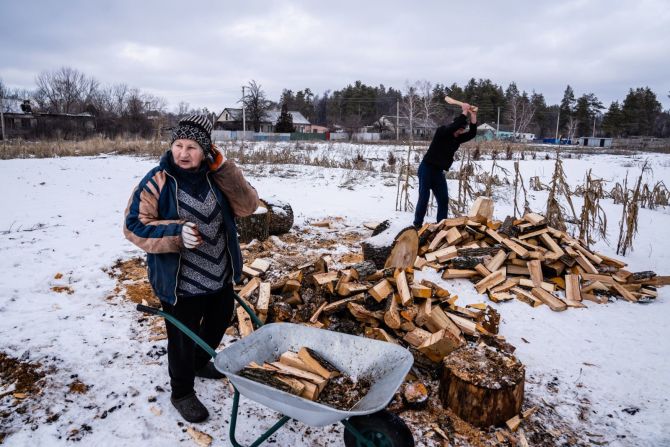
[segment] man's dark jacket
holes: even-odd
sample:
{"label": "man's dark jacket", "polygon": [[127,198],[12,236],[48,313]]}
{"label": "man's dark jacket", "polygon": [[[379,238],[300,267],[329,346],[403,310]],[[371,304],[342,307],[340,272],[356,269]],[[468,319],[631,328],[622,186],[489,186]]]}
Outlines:
{"label": "man's dark jacket", "polygon": [[470,123],[468,131],[454,138],[454,132],[459,129],[465,127],[467,123],[467,117],[461,113],[451,124],[441,126],[437,129],[429,148],[423,160],[426,163],[444,170],[448,170],[453,163],[454,155],[461,144],[470,140],[476,136],[477,124]]}

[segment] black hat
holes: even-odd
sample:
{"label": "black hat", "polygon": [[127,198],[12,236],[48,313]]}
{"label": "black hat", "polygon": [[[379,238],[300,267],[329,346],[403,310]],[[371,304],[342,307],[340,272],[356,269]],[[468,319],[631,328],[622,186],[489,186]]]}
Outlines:
{"label": "black hat", "polygon": [[180,119],[177,127],[173,128],[170,144],[179,139],[189,139],[197,142],[203,150],[206,156],[211,162],[214,157],[214,152],[211,139],[212,124],[206,116],[202,115],[192,115],[185,118]]}
{"label": "black hat", "polygon": [[467,118],[464,114],[459,114],[454,118],[453,122],[459,126],[459,128],[465,129],[468,127]]}

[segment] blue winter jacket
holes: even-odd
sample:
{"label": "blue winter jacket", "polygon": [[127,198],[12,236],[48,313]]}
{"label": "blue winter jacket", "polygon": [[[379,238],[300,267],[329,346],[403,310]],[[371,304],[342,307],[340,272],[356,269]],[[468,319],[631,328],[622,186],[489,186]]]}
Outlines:
{"label": "blue winter jacket", "polygon": [[[151,286],[160,300],[170,304],[175,304],[177,300],[176,290],[180,266],[180,249],[183,245],[181,234],[184,221],[179,218],[177,204],[177,191],[179,186],[175,176],[171,174],[167,157],[172,157],[171,151],[167,151],[161,158],[159,165],[151,170],[140,182],[132,194],[125,214],[124,231],[126,238],[147,252],[148,275]],[[250,215],[256,209],[258,198],[256,191],[244,179],[240,171],[231,160],[222,163],[212,165],[206,174],[207,180],[223,212],[225,232],[230,263],[233,271],[233,278],[236,283],[241,282],[242,260],[234,216]],[[235,209],[231,207],[233,201]]]}

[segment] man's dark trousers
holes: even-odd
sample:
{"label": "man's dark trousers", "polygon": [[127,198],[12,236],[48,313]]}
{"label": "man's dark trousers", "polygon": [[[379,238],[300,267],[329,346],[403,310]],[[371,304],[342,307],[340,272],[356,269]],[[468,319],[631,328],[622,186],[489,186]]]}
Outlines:
{"label": "man's dark trousers", "polygon": [[448,190],[444,170],[423,161],[422,161],[418,168],[419,186],[419,195],[415,211],[414,225],[419,228],[422,224],[426,213],[431,190],[436,198],[438,208],[437,211],[437,221],[447,218],[448,210]]}
{"label": "man's dark trousers", "polygon": [[[232,319],[234,306],[234,292],[232,284],[228,284],[221,291],[206,295],[187,297],[179,297],[176,305],[161,303],[164,311],[172,315],[197,334],[212,348],[216,349]],[[209,355],[186,335],[166,320],[166,325],[168,340],[168,358],[169,374],[171,379],[172,397],[176,399],[183,397],[193,392],[195,371],[204,367],[210,359]]]}

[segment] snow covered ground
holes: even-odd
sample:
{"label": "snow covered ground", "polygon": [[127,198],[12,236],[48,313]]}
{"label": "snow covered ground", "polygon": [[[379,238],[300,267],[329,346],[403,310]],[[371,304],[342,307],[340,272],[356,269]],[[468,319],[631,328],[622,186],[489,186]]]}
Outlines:
{"label": "snow covered ground", "polygon": [[[102,156],[90,158],[0,160],[0,188],[3,192],[0,237],[0,352],[52,368],[41,396],[27,396],[27,414],[14,416],[5,445],[64,445],[79,439],[87,445],[131,445],[162,446],[193,443],[170,403],[164,341],[150,342],[132,304],[114,296],[115,281],[105,271],[117,260],[142,254],[121,235],[123,213],[132,188],[157,161],[127,156]],[[503,316],[501,332],[517,349],[516,354],[527,367],[527,397],[551,406],[595,444],[649,446],[670,445],[670,288],[664,288],[656,301],[645,305],[619,301],[555,314],[545,306],[534,309],[518,301],[495,305]],[[411,223],[411,214],[395,212],[396,174],[294,165],[245,165],[245,171],[262,196],[274,195],[292,203],[298,226],[314,219],[341,216],[351,226],[392,217]],[[670,155],[638,154],[629,156],[595,155],[563,160],[571,186],[582,182],[586,169],[608,181],[621,180],[629,171],[629,183],[639,174],[641,163],[648,159],[654,171],[644,176],[647,182],[662,180],[670,186]],[[631,271],[648,270],[670,275],[670,209],[640,210],[639,233],[634,242],[634,251],[625,259]],[[214,436],[214,445],[226,445],[231,403],[229,389],[217,383],[198,381],[196,387],[212,417],[198,428]],[[314,429],[292,422],[275,436],[277,445],[342,445],[341,426]],[[243,398],[237,440],[246,444],[274,423],[278,415]],[[335,158],[347,158],[359,150],[382,161],[390,150],[400,151],[396,146],[315,146]],[[599,241],[594,248],[614,257],[621,207],[606,199],[604,206],[609,218],[609,242]],[[537,175],[547,184],[554,164],[540,158],[521,161],[524,180]],[[449,281],[445,287],[460,296],[460,305],[484,300],[467,281]],[[496,189],[496,218],[511,214],[510,189]],[[543,213],[547,192],[530,192],[531,208]],[[72,392],[68,387],[78,379],[90,388],[83,394]],[[70,286],[74,294],[53,292],[52,286]],[[511,160],[497,162],[513,173]],[[0,399],[0,410],[6,408],[12,397]],[[481,161],[482,169],[489,170],[492,161]],[[449,181],[453,197],[456,182]]]}

